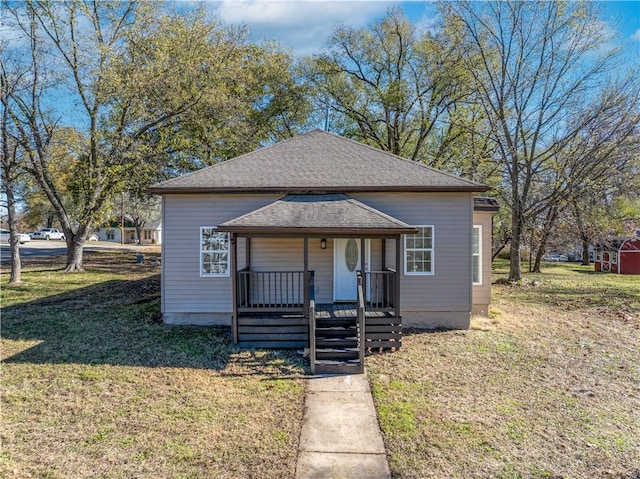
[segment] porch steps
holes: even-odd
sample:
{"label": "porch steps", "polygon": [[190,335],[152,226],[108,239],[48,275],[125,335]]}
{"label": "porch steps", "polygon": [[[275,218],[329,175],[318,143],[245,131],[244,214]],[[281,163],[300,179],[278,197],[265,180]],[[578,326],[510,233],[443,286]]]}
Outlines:
{"label": "porch steps", "polygon": [[356,359],[357,360],[316,360],[315,374],[357,374],[362,373],[360,361]]}
{"label": "porch steps", "polygon": [[315,343],[316,357],[311,359],[315,364],[315,374],[354,374],[362,371],[362,365],[359,360],[357,321],[356,317],[343,317],[339,318],[317,318],[316,323]]}
{"label": "porch steps", "polygon": [[316,352],[317,359],[327,359],[331,360],[344,359],[358,359],[359,352],[357,348],[322,348]]}
{"label": "porch steps", "polygon": [[357,348],[357,337],[353,337],[337,338],[324,338],[316,339],[316,344],[317,348],[321,348],[334,349],[339,347],[346,348]]}

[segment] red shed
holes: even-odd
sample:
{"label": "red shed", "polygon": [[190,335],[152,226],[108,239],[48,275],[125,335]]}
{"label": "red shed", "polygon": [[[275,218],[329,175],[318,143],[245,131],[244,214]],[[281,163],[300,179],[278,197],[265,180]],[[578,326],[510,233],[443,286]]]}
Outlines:
{"label": "red shed", "polygon": [[609,272],[623,274],[636,274],[640,275],[640,238],[635,237],[629,238],[620,238],[614,239],[605,243],[597,244],[595,248],[595,271]]}

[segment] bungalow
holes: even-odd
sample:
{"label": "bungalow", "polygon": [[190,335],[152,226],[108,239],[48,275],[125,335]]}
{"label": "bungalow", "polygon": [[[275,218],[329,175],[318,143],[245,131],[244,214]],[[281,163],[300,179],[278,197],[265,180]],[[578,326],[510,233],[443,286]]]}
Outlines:
{"label": "bungalow", "polygon": [[144,226],[142,230],[142,238],[138,241],[136,229],[129,217],[125,215],[124,238],[124,242],[121,237],[122,227],[119,219],[114,219],[107,225],[100,227],[97,233],[98,240],[119,243],[161,244],[162,238],[162,224],[160,220],[149,221]]}
{"label": "bungalow", "polygon": [[309,347],[314,372],[361,370],[365,349],[400,347],[403,327],[468,329],[472,312],[486,313],[490,300],[491,219],[498,206],[493,199],[474,199],[474,193],[486,191],[488,187],[323,131],[315,130],[152,187],[148,192],[162,195],[162,316],[167,324],[231,325],[234,342],[244,347]]}

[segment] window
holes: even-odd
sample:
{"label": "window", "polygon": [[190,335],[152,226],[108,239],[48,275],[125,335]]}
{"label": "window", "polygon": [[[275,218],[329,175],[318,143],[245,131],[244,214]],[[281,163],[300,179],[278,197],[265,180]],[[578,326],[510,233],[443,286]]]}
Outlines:
{"label": "window", "polygon": [[115,238],[115,232],[112,230],[107,230],[106,234],[107,238],[107,240],[114,240]]}
{"label": "window", "polygon": [[200,232],[201,239],[200,242],[200,276],[229,276],[229,234],[225,232],[216,232],[214,227],[201,227]]}
{"label": "window", "polygon": [[472,281],[474,285],[482,285],[482,266],[481,262],[482,240],[482,227],[479,225],[473,225],[472,242]]}
{"label": "window", "polygon": [[612,252],[611,255],[611,263],[616,264],[617,264],[617,252]]}
{"label": "window", "polygon": [[414,235],[405,235],[405,240],[404,244],[405,252],[405,275],[430,275],[434,274],[434,264],[433,251],[434,245],[433,226],[414,226],[418,229],[418,233]]}
{"label": "window", "polygon": [[143,230],[143,234],[144,240],[152,240],[153,238],[153,231],[151,230]]}
{"label": "window", "polygon": [[596,261],[601,261],[601,251],[596,251]]}

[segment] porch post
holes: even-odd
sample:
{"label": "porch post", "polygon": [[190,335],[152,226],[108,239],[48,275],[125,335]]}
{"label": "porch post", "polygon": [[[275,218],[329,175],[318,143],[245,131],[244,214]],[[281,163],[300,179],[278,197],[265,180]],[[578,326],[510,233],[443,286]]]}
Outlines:
{"label": "porch post", "polygon": [[303,309],[303,313],[306,318],[309,313],[309,299],[308,274],[309,276],[308,267],[308,238],[304,237],[303,241],[304,261],[303,286],[304,300]]}
{"label": "porch post", "polygon": [[382,238],[381,241],[381,269],[384,271],[386,267],[386,238]]}
{"label": "porch post", "polygon": [[250,271],[251,255],[251,238],[247,236],[246,238],[245,236],[245,268]]}
{"label": "porch post", "polygon": [[394,303],[396,320],[399,320],[400,316],[400,283],[402,266],[401,249],[401,236],[397,235],[395,243],[396,263],[396,275],[394,287]]}
{"label": "porch post", "polygon": [[231,266],[232,288],[233,313],[232,316],[232,328],[234,344],[238,344],[238,329],[237,318],[238,314],[237,291],[237,233],[231,233]]}
{"label": "porch post", "polygon": [[361,261],[362,281],[362,285],[364,297],[365,304],[366,304],[367,292],[366,268],[365,243],[365,239],[363,236],[361,239],[360,253]]}

